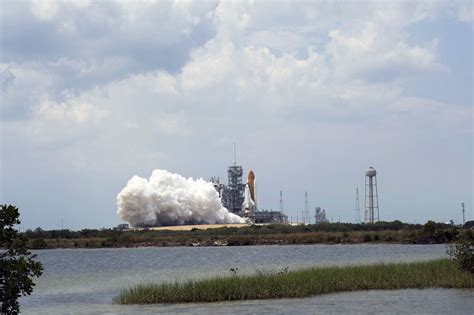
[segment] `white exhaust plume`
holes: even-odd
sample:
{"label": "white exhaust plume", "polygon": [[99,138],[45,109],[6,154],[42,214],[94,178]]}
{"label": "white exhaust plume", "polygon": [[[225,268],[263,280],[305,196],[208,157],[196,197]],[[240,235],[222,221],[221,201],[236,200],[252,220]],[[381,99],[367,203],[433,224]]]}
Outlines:
{"label": "white exhaust plume", "polygon": [[174,174],[164,170],[158,169],[153,171],[149,180],[134,175],[128,182],[126,187],[117,195],[118,216],[135,227],[167,226],[174,225],[201,224],[232,223],[245,223],[244,219],[230,212],[223,207],[218,192],[214,189],[213,184],[201,179],[185,178],[178,174]]}

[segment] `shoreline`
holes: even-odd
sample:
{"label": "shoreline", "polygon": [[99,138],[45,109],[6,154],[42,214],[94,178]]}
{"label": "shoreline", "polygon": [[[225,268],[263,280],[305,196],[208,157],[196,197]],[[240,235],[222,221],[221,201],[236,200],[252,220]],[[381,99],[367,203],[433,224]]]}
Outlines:
{"label": "shoreline", "polygon": [[307,243],[285,244],[275,244],[263,243],[259,244],[239,245],[167,245],[163,246],[159,245],[146,245],[136,244],[129,246],[118,246],[96,247],[60,247],[62,246],[55,247],[41,248],[37,249],[31,248],[29,250],[39,251],[48,250],[73,250],[77,249],[84,250],[112,249],[123,249],[146,248],[164,248],[187,247],[237,247],[260,246],[270,247],[273,246],[305,246],[316,245],[339,246],[369,245],[402,245],[411,246],[416,245],[420,246],[439,245],[449,245],[455,243],[413,243],[405,242],[407,243],[391,242],[355,242],[353,243]]}
{"label": "shoreline", "polygon": [[417,245],[452,244],[454,239],[445,239],[439,240],[423,237],[413,234],[413,232],[399,231],[342,232],[316,232],[281,234],[215,235],[192,235],[192,231],[179,231],[183,233],[172,235],[160,235],[158,231],[134,231],[123,233],[118,237],[55,238],[51,239],[29,240],[28,247],[33,250],[68,248],[72,249],[115,248],[162,247],[205,247],[228,246],[265,246],[278,245],[282,246],[297,245],[313,245],[317,244],[328,245],[384,244]]}
{"label": "shoreline", "polygon": [[366,243],[385,244],[448,244],[453,242],[464,235],[469,238],[474,238],[474,232],[469,228],[463,228],[431,222],[424,225],[412,225],[395,221],[364,225],[339,223],[294,226],[277,224],[269,225],[255,225],[249,226],[244,224],[206,225],[146,228],[125,230],[113,229],[90,230],[86,229],[78,231],[62,230],[45,231],[40,229],[33,231],[29,230],[22,234],[28,239],[28,249],[77,248],[119,248],[152,247],[201,246],[237,246],[260,245],[295,245],[318,244],[362,244]]}

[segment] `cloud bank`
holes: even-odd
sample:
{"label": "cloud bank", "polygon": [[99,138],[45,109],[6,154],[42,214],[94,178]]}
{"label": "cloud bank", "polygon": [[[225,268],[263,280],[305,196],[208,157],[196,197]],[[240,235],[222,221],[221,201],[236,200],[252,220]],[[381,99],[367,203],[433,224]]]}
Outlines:
{"label": "cloud bank", "polygon": [[153,171],[149,180],[134,175],[128,182],[126,187],[117,195],[118,214],[122,220],[129,222],[134,227],[169,226],[179,225],[198,224],[245,223],[244,219],[230,212],[222,206],[222,202],[212,184],[202,179],[185,178],[179,175],[158,169]]}
{"label": "cloud bank", "polygon": [[[38,1],[3,1],[1,6],[0,117],[2,176],[0,199],[24,208],[26,227],[56,227],[54,217],[75,223],[78,228],[109,226],[117,223],[115,197],[131,174],[146,174],[158,166],[194,177],[225,176],[225,167],[232,161],[231,142],[238,143],[238,163],[258,170],[261,187],[259,198],[261,206],[277,209],[279,188],[284,188],[289,214],[295,216],[302,205],[301,191],[306,190],[315,198],[313,206],[323,206],[344,220],[352,220],[354,187],[363,185],[363,171],[372,164],[382,171],[383,199],[384,219],[449,220],[448,211],[464,200],[468,209],[472,208],[473,107],[472,88],[472,3],[468,1],[374,1],[352,2],[322,1],[151,1],[136,3],[128,1]],[[401,176],[400,169],[418,176],[409,179]],[[325,185],[320,185],[314,178],[326,178]]]}

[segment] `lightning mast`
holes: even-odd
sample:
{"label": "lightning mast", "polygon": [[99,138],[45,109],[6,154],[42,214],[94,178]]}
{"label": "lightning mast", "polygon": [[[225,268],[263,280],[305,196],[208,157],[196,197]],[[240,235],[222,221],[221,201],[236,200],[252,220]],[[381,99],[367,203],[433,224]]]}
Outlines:
{"label": "lightning mast", "polygon": [[284,211],[283,195],[283,194],[282,190],[280,190],[280,195],[279,206],[279,210],[282,214]]}
{"label": "lightning mast", "polygon": [[308,198],[307,191],[305,191],[305,201],[304,218],[304,222],[310,224],[310,220],[308,204]]}
{"label": "lightning mast", "polygon": [[234,141],[233,144],[233,166],[236,166],[236,145]]}
{"label": "lightning mast", "polygon": [[463,203],[461,203],[462,213],[462,217],[463,227],[465,224],[465,206],[464,201]]}
{"label": "lightning mast", "polygon": [[358,187],[356,189],[356,193],[355,210],[355,223],[361,223],[360,210],[360,203]]}

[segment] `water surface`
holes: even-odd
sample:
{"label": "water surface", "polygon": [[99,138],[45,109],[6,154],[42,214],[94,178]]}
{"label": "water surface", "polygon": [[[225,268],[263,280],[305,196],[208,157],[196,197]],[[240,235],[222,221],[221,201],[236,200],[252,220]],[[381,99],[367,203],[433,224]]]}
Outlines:
{"label": "water surface", "polygon": [[[192,278],[201,278],[216,275],[230,275],[229,268],[237,268],[239,273],[251,273],[258,269],[277,270],[287,267],[291,270],[310,266],[360,264],[382,262],[428,260],[446,256],[444,245],[414,245],[361,244],[357,245],[312,245],[278,246],[214,247],[178,247],[111,249],[80,249],[46,250],[36,252],[45,269],[43,276],[38,280],[33,295],[21,299],[23,313],[90,313],[125,314],[133,312],[150,313],[162,312],[167,313],[194,313],[198,314],[235,312],[244,313],[312,313],[311,309],[317,305],[319,312],[351,312],[353,300],[360,300],[358,306],[362,312],[376,300],[382,299],[385,306],[393,304],[396,310],[396,299],[404,299],[404,305],[412,309],[428,307],[428,300],[421,295],[437,296],[436,301],[445,301],[449,307],[454,300],[474,299],[473,290],[415,290],[359,292],[334,294],[303,299],[260,301],[252,301],[212,304],[182,305],[124,306],[112,304],[112,298],[122,289],[134,284],[146,282],[181,281]],[[463,309],[459,308],[457,313],[463,313]],[[444,309],[439,307],[434,310]]]}

